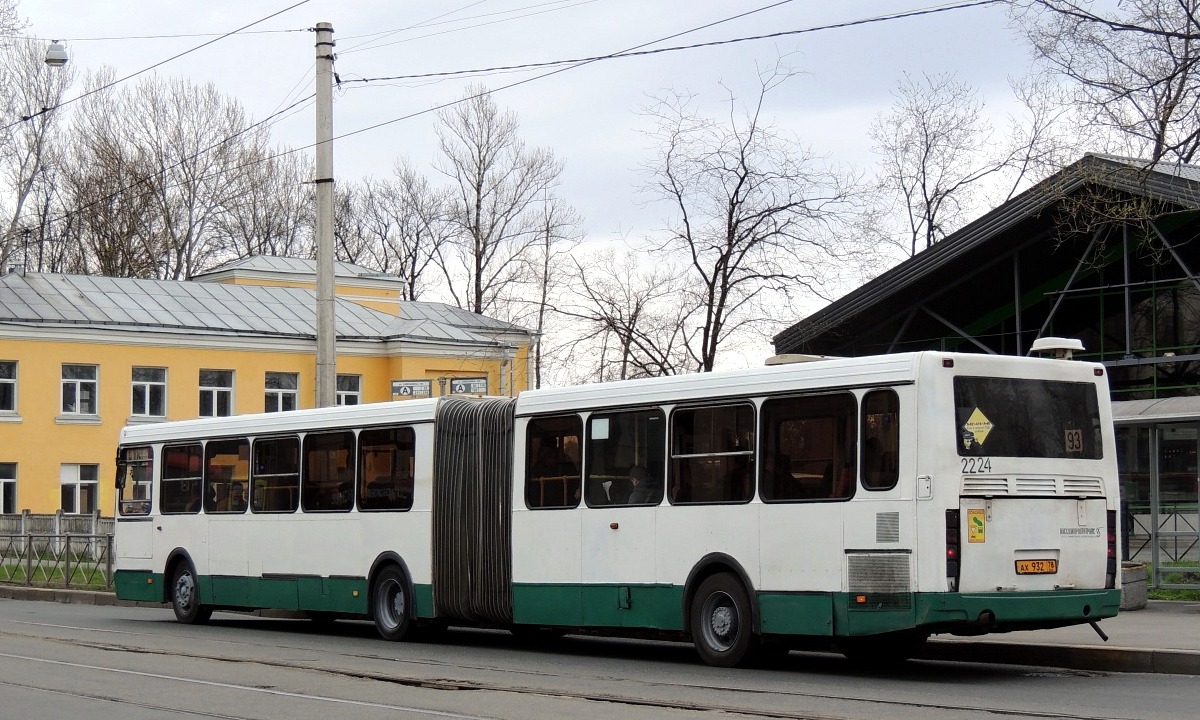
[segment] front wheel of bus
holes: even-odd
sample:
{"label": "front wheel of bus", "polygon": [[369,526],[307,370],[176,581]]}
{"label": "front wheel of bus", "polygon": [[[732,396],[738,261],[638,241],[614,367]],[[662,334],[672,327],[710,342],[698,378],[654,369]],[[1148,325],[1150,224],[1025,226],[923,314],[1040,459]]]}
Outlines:
{"label": "front wheel of bus", "polygon": [[171,600],[174,613],[178,621],[188,624],[202,624],[208,621],[212,613],[212,607],[200,604],[200,600],[195,572],[187,562],[178,564],[175,570],[171,586]]}
{"label": "front wheel of bus", "polygon": [[407,579],[402,571],[394,565],[381,570],[375,581],[372,592],[372,615],[378,634],[386,640],[395,641],[404,639],[412,625]]}
{"label": "front wheel of bus", "polygon": [[753,634],[752,611],[747,593],[738,579],[729,574],[718,574],[705,579],[698,588],[691,604],[691,635],[698,653],[706,664],[721,667],[731,667],[745,665],[753,661],[758,639]]}

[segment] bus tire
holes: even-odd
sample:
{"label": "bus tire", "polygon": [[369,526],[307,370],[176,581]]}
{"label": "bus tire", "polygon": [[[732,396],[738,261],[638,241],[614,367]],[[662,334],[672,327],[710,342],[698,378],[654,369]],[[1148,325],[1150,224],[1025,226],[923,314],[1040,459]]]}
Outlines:
{"label": "bus tire", "polygon": [[371,615],[378,633],[384,640],[395,641],[404,639],[409,633],[413,625],[411,606],[411,594],[406,575],[396,565],[388,565],[379,572],[372,586],[371,603]]}
{"label": "bus tire", "polygon": [[201,604],[195,570],[188,562],[180,562],[176,566],[172,576],[171,589],[171,603],[173,611],[178,621],[187,624],[202,624],[207,622],[211,616],[213,610],[211,606]]}
{"label": "bus tire", "polygon": [[690,626],[693,643],[702,660],[708,665],[722,667],[744,666],[754,662],[758,641],[753,631],[754,623],[749,597],[741,582],[733,574],[721,573],[709,577],[702,581],[693,597],[690,608]]}

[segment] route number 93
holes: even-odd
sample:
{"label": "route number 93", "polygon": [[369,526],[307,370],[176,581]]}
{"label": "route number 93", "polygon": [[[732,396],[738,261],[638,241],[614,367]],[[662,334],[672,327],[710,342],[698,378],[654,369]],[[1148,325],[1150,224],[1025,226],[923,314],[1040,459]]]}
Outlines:
{"label": "route number 93", "polygon": [[965,457],[960,458],[962,465],[962,474],[968,474],[990,473],[992,471],[991,462],[989,457]]}
{"label": "route number 93", "polygon": [[1065,449],[1067,453],[1082,453],[1084,449],[1083,444],[1083,430],[1076,428],[1066,428],[1064,437]]}

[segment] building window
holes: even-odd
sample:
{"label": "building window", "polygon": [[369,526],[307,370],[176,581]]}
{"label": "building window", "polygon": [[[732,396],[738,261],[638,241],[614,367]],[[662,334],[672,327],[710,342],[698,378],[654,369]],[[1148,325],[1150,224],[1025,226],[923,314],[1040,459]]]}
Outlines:
{"label": "building window", "polygon": [[349,406],[361,404],[361,377],[357,375],[343,375],[339,374],[336,378],[336,404]]}
{"label": "building window", "polygon": [[61,409],[63,414],[93,415],[97,414],[97,380],[98,368],[93,365],[75,365],[63,364],[62,369],[62,384]]}
{"label": "building window", "polygon": [[60,470],[61,492],[61,508],[64,513],[71,514],[92,514],[96,509],[98,484],[99,466],[94,464],[62,464]]}
{"label": "building window", "polygon": [[199,377],[199,415],[205,417],[228,416],[232,414],[233,394],[233,371],[227,370],[201,370]]}
{"label": "building window", "polygon": [[16,463],[0,463],[0,513],[5,514],[13,514],[17,512],[16,501]]}
{"label": "building window", "polygon": [[298,373],[267,372],[265,380],[265,412],[291,411],[297,408]]}
{"label": "building window", "polygon": [[0,412],[16,412],[16,362],[10,361],[0,361]]}
{"label": "building window", "polygon": [[162,368],[134,367],[132,371],[132,391],[131,414],[135,416],[160,417],[165,417],[166,370]]}

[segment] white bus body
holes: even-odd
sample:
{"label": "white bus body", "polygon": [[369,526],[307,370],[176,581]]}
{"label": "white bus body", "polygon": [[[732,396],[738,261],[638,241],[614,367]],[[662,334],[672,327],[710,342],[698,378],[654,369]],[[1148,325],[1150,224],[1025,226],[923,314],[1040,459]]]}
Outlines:
{"label": "white bus body", "polygon": [[[1117,473],[1107,382],[1102,366],[1080,362],[948,353],[914,353],[531,391],[512,399],[440,399],[127,427],[121,437],[117,534],[117,592],[121,598],[173,602],[181,620],[203,620],[212,609],[268,607],[372,617],[383,636],[398,639],[420,623],[464,623],[628,633],[651,631],[689,635],[707,663],[733,666],[801,638],[829,638],[847,653],[904,654],[933,632],[981,633],[1095,622],[1118,612]],[[215,484],[248,486],[249,508],[162,511],[163,483],[193,482],[210,492]],[[367,477],[386,451],[411,495],[403,508],[374,509]],[[225,468],[163,472],[164,451],[176,467],[194,444]],[[286,446],[303,455],[303,470],[278,472],[270,452]],[[281,476],[303,487],[304,502],[271,505]],[[334,473],[350,467],[355,498],[332,492]]]}

